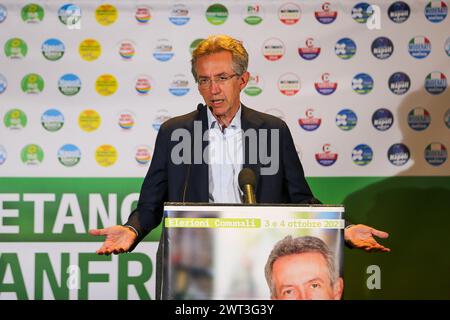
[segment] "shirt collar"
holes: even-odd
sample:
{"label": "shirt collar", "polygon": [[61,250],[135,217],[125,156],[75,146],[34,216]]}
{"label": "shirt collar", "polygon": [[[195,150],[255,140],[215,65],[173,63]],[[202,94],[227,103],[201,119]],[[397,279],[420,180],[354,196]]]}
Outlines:
{"label": "shirt collar", "polygon": [[[235,115],[228,128],[241,129],[241,117],[242,105],[240,105],[238,110]],[[214,128],[218,125],[220,129],[222,129],[220,125],[217,120],[212,113],[209,107],[207,107],[208,127],[210,129]]]}

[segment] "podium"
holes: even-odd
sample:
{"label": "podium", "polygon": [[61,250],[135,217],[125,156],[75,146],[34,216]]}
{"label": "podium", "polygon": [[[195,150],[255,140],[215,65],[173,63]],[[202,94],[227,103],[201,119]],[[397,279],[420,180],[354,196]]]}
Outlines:
{"label": "podium", "polygon": [[[214,300],[219,299],[269,299],[273,298],[267,278],[267,268],[268,260],[277,243],[285,242],[310,243],[322,243],[329,251],[328,259],[334,266],[327,265],[341,278],[343,277],[343,231],[345,223],[343,219],[344,210],[343,206],[318,205],[268,204],[249,205],[245,204],[228,205],[197,203],[165,203],[161,239],[157,254],[156,299],[175,299],[179,300],[198,299]],[[298,265],[298,270],[304,269],[304,265]]]}

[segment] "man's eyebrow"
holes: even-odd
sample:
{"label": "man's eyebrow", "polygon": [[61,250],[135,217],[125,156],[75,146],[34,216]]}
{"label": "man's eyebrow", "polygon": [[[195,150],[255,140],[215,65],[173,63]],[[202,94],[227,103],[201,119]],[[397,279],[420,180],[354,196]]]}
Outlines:
{"label": "man's eyebrow", "polygon": [[[225,72],[223,72],[218,74],[212,75],[215,77],[223,76],[225,75],[229,75],[229,73]],[[199,75],[198,77],[199,79],[202,78],[210,78],[208,77],[203,75]]]}
{"label": "man's eyebrow", "polygon": [[308,280],[306,283],[316,282],[325,283],[325,282],[322,278],[316,277],[315,278]]}

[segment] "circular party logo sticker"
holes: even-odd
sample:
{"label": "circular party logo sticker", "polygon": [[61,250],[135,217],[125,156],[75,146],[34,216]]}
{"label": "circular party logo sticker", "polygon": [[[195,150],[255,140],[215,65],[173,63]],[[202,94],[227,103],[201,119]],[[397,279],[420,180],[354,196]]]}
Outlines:
{"label": "circular party logo sticker", "polygon": [[49,109],[42,114],[41,119],[41,123],[44,129],[50,132],[55,132],[59,130],[63,127],[64,123],[64,117],[62,113],[59,110],[55,109]]}
{"label": "circular party logo sticker", "polygon": [[448,38],[447,39],[445,43],[444,49],[448,57],[449,56],[450,58],[450,37]]}
{"label": "circular party logo sticker", "polygon": [[24,164],[29,165],[38,165],[42,162],[44,158],[44,154],[43,150],[39,145],[35,144],[28,144],[22,149],[21,154],[21,159]]}
{"label": "circular party logo sticker", "polygon": [[139,5],[141,6],[136,7],[135,14],[135,18],[138,23],[143,25],[148,24],[148,23],[151,19],[152,15],[151,14],[151,8],[147,6]]}
{"label": "circular party logo sticker", "polygon": [[330,74],[328,73],[323,73],[321,77],[321,82],[316,82],[314,85],[317,92],[323,95],[330,95],[336,91],[338,85],[337,82],[332,82],[330,79]]}
{"label": "circular party logo sticker", "polygon": [[409,17],[411,12],[410,8],[408,4],[402,1],[396,1],[389,6],[388,11],[388,16],[392,22],[397,23],[402,23],[406,21]]}
{"label": "circular party logo sticker", "polygon": [[3,165],[6,161],[7,157],[7,153],[5,148],[1,145],[0,146],[0,165]]}
{"label": "circular party logo sticker", "polygon": [[125,131],[129,131],[134,127],[135,123],[135,116],[133,112],[126,110],[122,111],[121,111],[118,116],[118,123],[119,127]]}
{"label": "circular party logo sticker", "polygon": [[318,57],[321,51],[320,43],[316,40],[310,37],[308,37],[305,41],[303,45],[303,43],[299,46],[298,51],[299,54],[303,59],[308,60],[312,60]]}
{"label": "circular party logo sticker", "polygon": [[244,93],[251,97],[257,96],[262,93],[263,89],[263,81],[262,77],[258,74],[255,74],[251,73],[249,79],[249,81],[247,85],[244,89]]}
{"label": "circular party logo sticker", "polygon": [[379,59],[383,60],[388,58],[393,54],[394,50],[394,46],[392,42],[389,38],[385,37],[378,37],[372,42],[371,49],[373,56]]}
{"label": "circular party logo sticker", "polygon": [[103,96],[109,96],[113,94],[117,91],[118,85],[118,83],[116,79],[113,75],[109,74],[106,74],[99,76],[96,81],[95,86],[97,93]]}
{"label": "circular party logo sticker", "polygon": [[261,5],[259,4],[249,4],[244,6],[243,15],[244,22],[248,24],[249,25],[256,25],[260,24],[263,20],[263,10]]}
{"label": "circular party logo sticker", "polygon": [[155,129],[153,130],[159,131],[160,127],[163,123],[171,118],[167,110],[163,109],[159,109],[161,110],[158,110],[156,115],[152,124],[152,127]]}
{"label": "circular party logo sticker", "polygon": [[425,15],[428,20],[433,23],[438,23],[442,21],[446,18],[448,12],[448,8],[445,2],[444,1],[436,0],[432,0],[426,5],[425,10]]}
{"label": "circular party logo sticker", "polygon": [[370,92],[373,88],[374,84],[374,82],[371,76],[365,73],[358,73],[352,80],[352,88],[356,93],[361,94],[366,94]]}
{"label": "circular party logo sticker", "polygon": [[227,19],[229,14],[227,9],[224,5],[217,3],[208,7],[206,13],[206,18],[208,22],[216,26],[221,25],[226,22]]}
{"label": "circular party logo sticker", "polygon": [[102,49],[100,44],[97,40],[93,39],[86,39],[80,43],[79,48],[79,54],[82,59],[86,61],[93,61],[99,58],[102,52]]}
{"label": "circular party logo sticker", "polygon": [[189,91],[190,90],[188,78],[183,74],[178,74],[176,75],[175,75],[171,82],[169,87],[169,91],[172,95],[177,96],[177,97],[186,95]]}
{"label": "circular party logo sticker", "polygon": [[352,13],[351,14],[353,19],[357,22],[363,24],[367,23],[368,18],[373,14],[373,9],[371,5],[367,3],[364,2],[356,4],[352,9]]}
{"label": "circular party logo sticker", "polygon": [[338,13],[336,10],[332,10],[335,5],[330,3],[331,2],[325,2],[315,11],[314,15],[318,22],[322,23],[323,24],[330,24],[334,22],[336,20]]}
{"label": "circular party logo sticker", "polygon": [[44,88],[44,81],[43,79],[40,75],[33,73],[27,75],[22,79],[21,84],[22,91],[28,94],[38,94],[42,92]]}
{"label": "circular party logo sticker", "polygon": [[135,148],[135,159],[138,164],[142,166],[147,166],[149,163],[152,157],[152,154],[151,149],[149,146],[145,145],[141,145]]}
{"label": "circular party logo sticker", "polygon": [[67,96],[72,96],[77,94],[81,89],[81,81],[79,77],[77,75],[73,74],[64,74],[58,81],[58,88],[61,93]]}
{"label": "circular party logo sticker", "polygon": [[447,86],[447,81],[446,76],[442,73],[438,71],[436,71],[431,73],[426,77],[424,86],[425,86],[426,91],[431,94],[436,95],[443,93],[446,90]]}
{"label": "circular party logo sticker", "polygon": [[64,45],[59,39],[52,38],[47,40],[43,43],[41,48],[43,56],[48,60],[51,61],[55,61],[61,59],[64,54],[65,50],[65,46]]}
{"label": "circular party logo sticker", "polygon": [[21,17],[24,22],[33,24],[38,23],[42,21],[45,15],[43,7],[37,4],[32,3],[24,6],[21,11]]}
{"label": "circular party logo sticker", "polygon": [[288,25],[292,25],[297,23],[300,19],[301,15],[301,11],[299,6],[293,3],[286,3],[281,6],[278,10],[278,15],[279,19],[283,24]]}
{"label": "circular party logo sticker", "polygon": [[408,125],[409,125],[411,129],[418,131],[422,131],[428,128],[431,122],[431,118],[430,114],[426,109],[418,107],[411,110],[408,114],[407,119]]}
{"label": "circular party logo sticker", "polygon": [[373,151],[369,145],[365,144],[358,144],[352,151],[352,159],[355,164],[360,166],[364,166],[368,164],[372,161],[373,157]]}
{"label": "circular party logo sticker", "polygon": [[6,91],[8,85],[7,80],[1,73],[0,76],[0,94],[1,94]]}
{"label": "circular party logo sticker", "polygon": [[431,43],[429,39],[423,36],[416,36],[410,40],[408,46],[408,50],[411,56],[418,59],[422,59],[427,57],[430,54],[431,50]]}
{"label": "circular party logo sticker", "polygon": [[7,9],[4,5],[0,4],[0,23],[2,23],[6,20],[7,16]]}
{"label": "circular party logo sticker", "polygon": [[313,131],[319,128],[322,122],[320,117],[316,117],[315,114],[315,110],[312,108],[308,108],[305,112],[305,118],[300,118],[298,119],[298,123],[303,130],[308,131],[308,132]]}
{"label": "circular party logo sticker", "polygon": [[285,52],[285,48],[284,43],[280,40],[276,38],[272,38],[267,40],[266,40],[263,45],[263,54],[266,59],[270,61],[276,61],[282,58]]}
{"label": "circular party logo sticker", "polygon": [[151,91],[152,87],[152,84],[151,86],[152,81],[151,77],[147,75],[139,75],[135,80],[135,88],[136,92],[140,95],[146,95]]}
{"label": "circular party logo sticker", "polygon": [[12,59],[22,59],[26,57],[28,49],[27,45],[22,39],[18,38],[12,38],[7,41],[4,46],[4,52],[6,57]]}
{"label": "circular party logo sticker", "polygon": [[389,77],[388,84],[390,91],[396,95],[400,95],[404,94],[410,89],[411,83],[409,76],[405,73],[401,72],[397,72],[393,74]]}
{"label": "circular party logo sticker", "polygon": [[372,123],[375,129],[379,130],[380,131],[384,131],[388,130],[392,126],[394,122],[394,118],[392,112],[389,110],[384,108],[380,108],[373,113],[372,118]]}
{"label": "circular party logo sticker", "polygon": [[108,4],[103,4],[105,5],[101,5],[96,9],[95,14],[96,20],[100,25],[104,26],[108,26],[112,24],[117,20],[118,16],[118,12],[116,8],[112,5]]}
{"label": "circular party logo sticker", "polygon": [[394,165],[398,166],[402,166],[407,163],[410,158],[410,151],[408,147],[404,144],[400,143],[396,143],[391,146],[388,150],[387,157],[388,155],[388,160]]}
{"label": "circular party logo sticker", "polygon": [[135,43],[130,40],[122,40],[118,45],[118,52],[120,57],[125,61],[131,61],[132,59],[135,55],[136,50],[135,49]]}
{"label": "circular party logo sticker", "polygon": [[27,117],[25,113],[22,110],[18,109],[11,109],[5,114],[4,119],[4,123],[6,127],[7,128],[13,130],[19,130],[25,128],[27,124]]}
{"label": "circular party logo sticker", "polygon": [[72,4],[64,4],[58,11],[58,16],[61,23],[67,26],[72,26],[76,25],[80,22],[81,18],[81,10],[79,6]]}
{"label": "circular party logo sticker", "polygon": [[98,147],[95,152],[95,159],[98,164],[103,167],[107,167],[112,165],[116,162],[118,158],[118,154],[115,148],[111,145],[106,144]]}
{"label": "circular party logo sticker", "polygon": [[317,162],[321,165],[326,167],[331,166],[336,162],[338,158],[338,154],[332,152],[331,144],[324,144],[322,148],[323,152],[315,154],[315,158]]}
{"label": "circular party logo sticker", "polygon": [[357,48],[356,44],[352,39],[348,38],[343,38],[339,40],[338,40],[335,46],[335,52],[338,57],[342,59],[347,60],[353,57],[356,53]]}
{"label": "circular party logo sticker", "polygon": [[349,131],[353,129],[357,124],[357,116],[355,112],[350,109],[342,109],[337,113],[336,117],[335,122],[338,128],[344,131]]}
{"label": "circular party logo sticker", "polygon": [[292,73],[286,73],[279,78],[278,83],[278,88],[281,93],[287,96],[292,96],[296,94],[300,91],[300,80],[296,74]]}
{"label": "circular party logo sticker", "polygon": [[425,159],[430,165],[435,166],[439,166],[443,164],[447,159],[448,154],[447,151],[446,146],[441,143],[437,142],[433,142],[428,145],[425,149],[424,154]]}
{"label": "circular party logo sticker", "polygon": [[204,40],[205,39],[199,38],[197,39],[196,39],[190,44],[189,51],[191,56],[192,54],[197,47],[200,43],[200,42]]}
{"label": "circular party logo sticker", "polygon": [[172,8],[170,12],[169,19],[170,22],[177,26],[181,26],[186,24],[188,23],[190,19],[189,14],[189,10],[187,6],[183,4],[175,4]]}
{"label": "circular party logo sticker", "polygon": [[174,56],[173,47],[169,40],[165,39],[159,39],[156,46],[154,50],[153,56],[159,61],[165,62],[170,60]]}
{"label": "circular party logo sticker", "polygon": [[448,109],[445,114],[444,117],[444,121],[448,129],[449,128],[450,130],[450,109]]}
{"label": "circular party logo sticker", "polygon": [[84,131],[89,132],[90,132],[94,131],[98,129],[101,123],[101,118],[99,114],[94,110],[90,109],[82,111],[79,115],[78,120],[79,127]]}
{"label": "circular party logo sticker", "polygon": [[81,158],[81,152],[79,148],[75,145],[71,144],[65,144],[58,150],[57,155],[58,161],[63,165],[67,167],[72,167],[76,165],[80,162]]}

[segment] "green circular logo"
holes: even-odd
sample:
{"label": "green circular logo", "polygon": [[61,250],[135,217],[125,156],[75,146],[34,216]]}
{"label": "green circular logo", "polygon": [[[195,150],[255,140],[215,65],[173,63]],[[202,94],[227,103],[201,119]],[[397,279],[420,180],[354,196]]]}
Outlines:
{"label": "green circular logo", "polygon": [[27,117],[25,113],[22,110],[18,109],[11,109],[5,114],[4,119],[4,123],[7,128],[14,130],[19,130],[25,128],[27,123]]}
{"label": "green circular logo", "polygon": [[42,21],[44,17],[44,10],[40,5],[32,3],[27,5],[22,8],[21,13],[22,20],[27,23],[38,23]]}
{"label": "green circular logo", "polygon": [[244,89],[244,93],[248,95],[249,96],[257,96],[262,93],[263,89],[263,81],[260,75],[256,74],[251,74],[247,85]]}
{"label": "green circular logo", "polygon": [[44,157],[44,153],[41,147],[35,144],[28,144],[22,149],[21,154],[21,159],[24,164],[29,165],[38,165],[42,162]]}
{"label": "green circular logo", "polygon": [[208,21],[209,22],[214,25],[220,25],[224,23],[227,19],[229,14],[227,9],[224,5],[216,3],[216,4],[209,6],[206,12],[206,17]]}
{"label": "green circular logo", "polygon": [[24,58],[27,54],[27,49],[28,51],[27,45],[22,39],[18,38],[12,38],[7,41],[4,46],[4,52],[6,56],[7,57],[11,59],[20,59]]}
{"label": "green circular logo", "polygon": [[204,40],[205,39],[199,38],[195,40],[191,43],[189,50],[191,55],[192,55],[193,51],[196,49],[200,42]]}
{"label": "green circular logo", "polygon": [[260,24],[263,20],[262,15],[262,9],[261,5],[257,4],[249,4],[244,7],[245,12],[244,10],[243,14],[244,20],[247,24],[252,25],[256,25]]}
{"label": "green circular logo", "polygon": [[43,91],[44,87],[44,81],[43,79],[40,75],[32,73],[27,75],[22,79],[21,84],[22,91],[29,94],[38,94]]}

